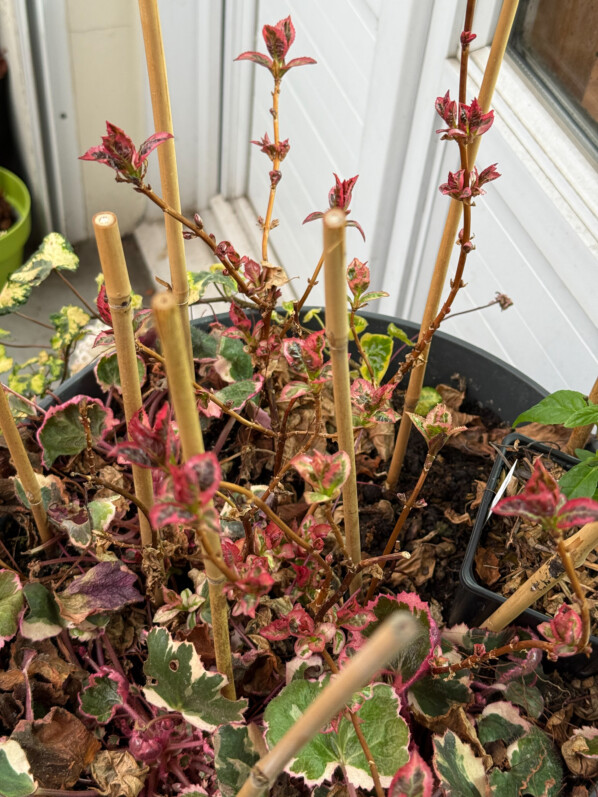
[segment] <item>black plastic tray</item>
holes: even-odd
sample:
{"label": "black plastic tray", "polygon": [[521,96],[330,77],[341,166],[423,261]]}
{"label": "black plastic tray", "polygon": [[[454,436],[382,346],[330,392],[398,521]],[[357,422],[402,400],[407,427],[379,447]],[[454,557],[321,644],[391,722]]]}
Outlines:
{"label": "black plastic tray", "polygon": [[[478,583],[474,574],[474,560],[487,520],[489,510],[499,485],[499,479],[505,468],[505,462],[497,455],[484,492],[460,572],[461,590],[452,608],[449,620],[451,624],[464,622],[473,627],[480,625],[507,599]],[[546,444],[537,442],[517,432],[509,434],[503,441],[500,452],[512,462],[514,458],[512,448],[513,444],[518,441],[520,450],[542,455],[553,460],[567,470],[580,461]],[[589,659],[583,654],[559,659],[558,669],[574,672],[581,677],[587,677],[598,672],[598,637],[592,636],[590,640],[593,648],[593,653]],[[533,609],[527,609],[517,620],[517,625],[536,628],[539,623],[549,621],[548,616]]]}

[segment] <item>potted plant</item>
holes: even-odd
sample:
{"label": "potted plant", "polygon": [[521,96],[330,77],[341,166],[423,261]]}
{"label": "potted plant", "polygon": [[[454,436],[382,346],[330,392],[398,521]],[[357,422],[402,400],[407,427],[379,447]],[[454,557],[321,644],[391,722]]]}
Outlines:
{"label": "potted plant", "polygon": [[[98,213],[93,222],[104,276],[96,308],[105,326],[95,340],[103,353],[94,367],[100,395],[81,378],[80,394],[67,384],[51,408],[36,403],[34,379],[13,370],[7,391],[0,389],[0,424],[16,473],[11,474],[15,494],[0,543],[0,723],[0,796],[13,797],[105,794],[150,797],[184,795],[399,795],[556,795],[562,788],[584,789],[596,760],[594,729],[578,728],[560,746],[573,775],[568,775],[542,715],[555,698],[542,689],[540,654],[556,657],[583,651],[588,644],[583,599],[539,628],[543,637],[515,627],[496,633],[461,626],[446,630],[434,604],[414,591],[392,589],[392,567],[419,580],[424,570],[402,545],[412,513],[426,511],[421,501],[439,464],[451,460],[448,445],[464,433],[463,418],[436,397],[410,414],[423,446],[416,477],[403,496],[387,488],[379,451],[391,453],[397,409],[392,402],[397,386],[424,352],[454,298],[471,246],[471,196],[498,175],[493,167],[474,172],[470,147],[491,125],[491,112],[474,101],[467,106],[463,81],[458,103],[439,97],[438,109],[462,155],[462,168],[441,189],[463,205],[462,255],[450,297],[416,342],[393,324],[364,328],[361,311],[375,298],[366,264],[345,257],[345,232],[355,180],[336,180],[324,218],[324,252],[300,301],[278,307],[280,283],[287,277],[267,258],[273,207],[288,143],[279,136],[278,94],[289,70],[314,63],[309,57],[286,59],[295,33],[290,17],[263,28],[267,53],[245,52],[239,57],[269,69],[273,78],[273,135],[258,142],[272,164],[260,262],[211,237],[198,217],[186,219],[177,207],[167,92],[153,90],[157,131],[138,149],[116,125],[83,158],[104,163],[166,212],[173,289],[157,296],[150,311],[135,308],[114,213]],[[68,245],[55,236],[10,280],[0,297],[4,311],[21,307],[31,286],[74,265]],[[53,336],[42,380],[45,385],[68,370],[59,368],[89,320],[67,306],[51,322]],[[219,264],[187,281],[179,257],[181,225],[213,250]],[[164,82],[155,3],[140,2],[152,90]],[[210,283],[230,305],[229,313],[193,330],[188,326],[187,302],[201,298]],[[322,267],[326,284],[326,313],[308,312],[317,328],[307,329],[304,306]],[[162,164],[162,197],[144,182],[147,158],[155,148]],[[469,0],[461,46],[465,76],[474,4]],[[396,341],[409,352],[388,379]],[[361,539],[369,512],[382,539]],[[598,517],[598,505],[587,501],[584,518]],[[22,424],[16,427],[8,395]]]}
{"label": "potted plant", "polygon": [[22,265],[24,247],[31,231],[31,201],[28,189],[22,180],[16,174],[0,166],[0,289],[4,285],[10,274]]}

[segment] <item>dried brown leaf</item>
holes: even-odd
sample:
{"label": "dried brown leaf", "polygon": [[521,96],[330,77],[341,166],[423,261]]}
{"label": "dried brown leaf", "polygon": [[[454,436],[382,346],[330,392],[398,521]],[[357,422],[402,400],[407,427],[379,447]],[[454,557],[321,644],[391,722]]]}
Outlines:
{"label": "dried brown leaf", "polygon": [[74,786],[84,768],[90,764],[101,745],[76,716],[61,707],[54,707],[43,719],[31,721],[21,720],[16,726],[10,738],[20,744],[27,756],[33,776],[43,788],[56,789],[65,789]]}
{"label": "dried brown leaf", "polygon": [[498,565],[499,561],[495,554],[490,550],[480,546],[475,557],[475,562],[476,572],[479,577],[486,585],[491,586],[499,580],[500,576]]}
{"label": "dried brown leaf", "polygon": [[137,797],[144,785],[149,769],[138,764],[130,753],[124,750],[117,750],[113,751],[100,751],[91,765],[91,774],[98,784],[101,794],[107,797]]}

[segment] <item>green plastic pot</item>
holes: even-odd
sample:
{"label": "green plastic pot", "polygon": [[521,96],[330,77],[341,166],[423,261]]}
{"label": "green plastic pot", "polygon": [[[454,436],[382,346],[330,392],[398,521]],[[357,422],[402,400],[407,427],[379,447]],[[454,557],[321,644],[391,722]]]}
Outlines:
{"label": "green plastic pot", "polygon": [[24,247],[31,231],[31,199],[28,189],[21,179],[7,169],[0,167],[0,186],[5,198],[16,212],[18,219],[8,230],[0,234],[0,290],[2,289],[11,273],[22,265]]}

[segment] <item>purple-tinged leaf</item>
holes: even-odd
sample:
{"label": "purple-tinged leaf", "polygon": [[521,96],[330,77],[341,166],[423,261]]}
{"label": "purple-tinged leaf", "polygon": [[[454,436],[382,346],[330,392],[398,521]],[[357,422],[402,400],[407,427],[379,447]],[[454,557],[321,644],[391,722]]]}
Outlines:
{"label": "purple-tinged leaf", "polygon": [[281,69],[282,74],[286,73],[289,69],[300,66],[305,65],[315,64],[318,62],[316,60],[310,57],[297,57],[286,63],[282,70]]}
{"label": "purple-tinged leaf", "polygon": [[575,498],[566,502],[558,513],[558,528],[563,529],[581,525],[598,520],[598,502],[589,498]]}
{"label": "purple-tinged leaf", "polygon": [[302,224],[304,224],[315,220],[322,219],[324,215],[322,212],[317,211],[311,213],[303,220]]}
{"label": "purple-tinged leaf", "polygon": [[155,504],[150,511],[150,519],[152,526],[158,530],[169,524],[173,524],[192,525],[197,519],[196,515],[183,507],[179,503],[171,502],[160,502]]}
{"label": "purple-tinged leaf", "polygon": [[142,143],[138,151],[135,165],[140,166],[147,158],[153,150],[165,141],[174,138],[173,134],[166,132],[159,132],[161,133],[156,133],[151,136]]}
{"label": "purple-tinged leaf", "polygon": [[265,55],[258,52],[252,52],[248,51],[241,54],[234,59],[236,61],[247,60],[263,66],[270,70],[273,66],[273,61]]}
{"label": "purple-tinged leaf", "polygon": [[278,62],[283,62],[286,55],[295,38],[295,30],[290,15],[288,17],[278,22],[274,26],[268,25],[263,26],[262,33],[267,50],[273,59]]}
{"label": "purple-tinged leaf", "polygon": [[430,768],[420,755],[415,746],[410,752],[410,757],[409,762],[399,769],[396,773],[390,785],[388,792],[388,797],[431,797],[432,795],[434,780],[432,772]]}
{"label": "purple-tinged leaf", "polygon": [[357,229],[361,235],[365,243],[366,238],[364,230],[358,222],[354,220],[347,220],[346,223],[346,227],[352,227]]}
{"label": "purple-tinged leaf", "polygon": [[63,618],[75,624],[80,623],[92,614],[107,611],[116,611],[122,609],[127,604],[143,600],[143,597],[134,586],[137,576],[119,561],[101,562],[82,575],[75,578],[66,589],[56,595],[56,599]]}

